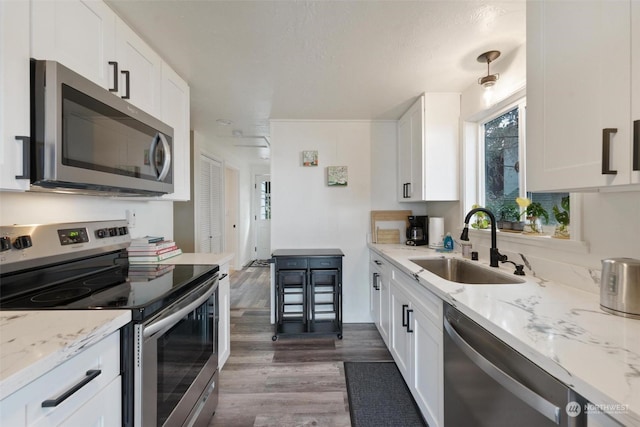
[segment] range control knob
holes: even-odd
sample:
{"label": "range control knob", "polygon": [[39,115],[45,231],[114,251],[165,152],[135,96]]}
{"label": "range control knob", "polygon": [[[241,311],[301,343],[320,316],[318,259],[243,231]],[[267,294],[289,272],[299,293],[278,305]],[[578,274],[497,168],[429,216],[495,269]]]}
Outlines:
{"label": "range control knob", "polygon": [[109,231],[108,233],[108,229],[97,229],[95,233],[97,238],[103,239],[102,238],[108,237]]}
{"label": "range control knob", "polygon": [[127,227],[119,227],[118,230],[118,234],[121,235],[127,235],[128,233]]}
{"label": "range control knob", "polygon": [[6,251],[11,249],[11,242],[10,238],[6,236],[2,236],[1,238],[0,236],[0,252]]}
{"label": "range control knob", "polygon": [[118,235],[118,231],[117,227],[113,227],[108,229],[109,233],[109,236],[116,236]]}
{"label": "range control knob", "polygon": [[24,235],[26,236],[18,236],[14,242],[13,245],[16,249],[24,249],[28,248],[32,246],[32,241],[30,236],[28,235]]}

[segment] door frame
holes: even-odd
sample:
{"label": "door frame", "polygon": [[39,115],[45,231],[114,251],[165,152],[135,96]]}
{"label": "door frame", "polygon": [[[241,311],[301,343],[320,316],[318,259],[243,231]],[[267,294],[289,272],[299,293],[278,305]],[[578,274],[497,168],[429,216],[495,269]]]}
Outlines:
{"label": "door frame", "polygon": [[[253,230],[254,228],[253,237],[253,243],[254,251],[252,251],[252,260],[257,258],[258,238],[259,228],[257,225],[257,218],[260,213],[260,191],[257,186],[258,181],[265,177],[269,178],[270,182],[271,173],[255,173],[253,176],[253,183],[254,185],[252,201],[253,209],[252,215],[253,217]],[[271,240],[271,233],[269,233],[269,240]]]}

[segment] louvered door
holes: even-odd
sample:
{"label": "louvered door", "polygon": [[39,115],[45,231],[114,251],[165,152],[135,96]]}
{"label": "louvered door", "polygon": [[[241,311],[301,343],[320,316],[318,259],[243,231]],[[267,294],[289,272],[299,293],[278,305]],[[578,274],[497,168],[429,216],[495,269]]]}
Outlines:
{"label": "louvered door", "polygon": [[208,253],[219,253],[223,251],[222,221],[223,217],[222,204],[222,163],[201,154],[200,159],[199,187],[197,192],[196,201],[198,208],[197,227],[198,231],[197,240],[197,245],[199,252]]}

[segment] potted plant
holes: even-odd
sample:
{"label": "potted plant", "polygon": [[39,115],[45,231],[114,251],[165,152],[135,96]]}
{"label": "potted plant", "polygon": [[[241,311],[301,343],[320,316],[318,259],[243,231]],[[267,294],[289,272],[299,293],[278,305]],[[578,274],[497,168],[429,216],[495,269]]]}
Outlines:
{"label": "potted plant", "polygon": [[548,212],[544,208],[539,202],[531,202],[527,207],[525,211],[527,221],[530,228],[530,233],[541,234],[542,232],[542,226],[540,221],[543,217],[546,225],[549,219]]}
{"label": "potted plant", "polygon": [[513,229],[513,221],[517,222],[520,215],[520,212],[517,206],[512,204],[503,204],[499,211],[500,219],[498,222],[498,228],[502,229],[509,230]]}
{"label": "potted plant", "polygon": [[[475,220],[471,225],[471,227],[475,229],[485,229],[489,227],[490,222],[487,216],[484,212],[478,212],[474,214]],[[475,205],[472,205],[472,209],[478,208],[482,206],[477,204],[473,204]]]}
{"label": "potted plant", "polygon": [[555,204],[552,209],[555,218],[558,223],[555,229],[553,237],[563,239],[569,239],[570,237],[569,227],[570,221],[570,201],[569,196],[566,196],[561,199],[561,204],[562,212]]}

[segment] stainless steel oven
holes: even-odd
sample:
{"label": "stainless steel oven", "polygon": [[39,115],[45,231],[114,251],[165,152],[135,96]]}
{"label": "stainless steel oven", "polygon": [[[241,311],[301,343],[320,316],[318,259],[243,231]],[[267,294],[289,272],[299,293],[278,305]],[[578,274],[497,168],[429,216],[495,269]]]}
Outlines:
{"label": "stainless steel oven", "polygon": [[173,129],[164,123],[57,62],[51,61],[31,60],[31,139],[30,144],[31,158],[24,161],[30,168],[29,175],[33,190],[74,192],[125,195],[158,195],[173,192],[173,171],[172,164],[173,142]]}
{"label": "stainless steel oven", "polygon": [[207,281],[188,295],[148,321],[135,325],[135,375],[135,426],[185,425],[189,420],[189,425],[207,425],[216,406],[218,389],[217,373],[218,282],[217,277]]}
{"label": "stainless steel oven", "polygon": [[126,220],[58,224],[0,227],[0,310],[65,310],[118,309],[131,311],[132,322],[121,329],[122,425],[128,427],[207,425],[216,408],[218,393],[217,375],[218,357],[218,265],[129,264],[126,249],[130,242]]}

